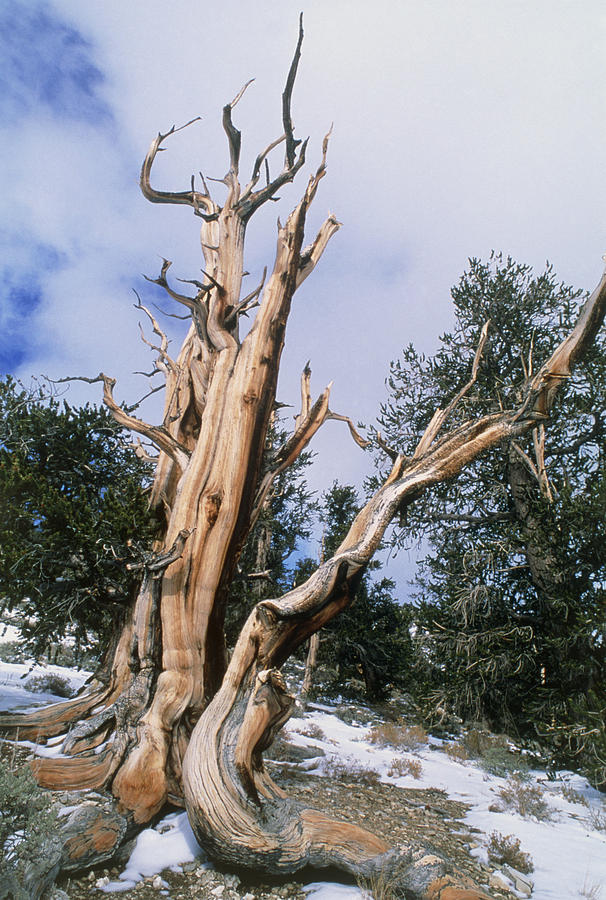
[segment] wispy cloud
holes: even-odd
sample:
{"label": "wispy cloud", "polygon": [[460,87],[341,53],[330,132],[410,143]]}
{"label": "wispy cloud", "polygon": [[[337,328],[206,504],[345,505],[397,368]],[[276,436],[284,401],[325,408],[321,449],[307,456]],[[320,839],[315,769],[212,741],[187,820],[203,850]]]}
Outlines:
{"label": "wispy cloud", "polygon": [[56,116],[79,120],[106,119],[111,117],[110,109],[98,93],[104,79],[101,71],[91,60],[91,45],[77,30],[59,19],[47,3],[34,3],[12,0],[0,8],[0,114],[5,122],[18,120],[44,108]]}

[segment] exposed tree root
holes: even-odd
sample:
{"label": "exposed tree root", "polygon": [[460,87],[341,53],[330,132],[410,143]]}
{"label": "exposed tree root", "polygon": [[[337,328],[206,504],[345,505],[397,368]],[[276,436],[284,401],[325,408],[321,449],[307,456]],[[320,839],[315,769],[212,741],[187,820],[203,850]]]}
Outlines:
{"label": "exposed tree root", "polygon": [[65,732],[71,723],[80,720],[89,714],[94,708],[108,699],[109,692],[104,686],[83,695],[67,701],[55,704],[46,708],[27,713],[1,714],[0,719],[0,732],[11,739],[31,740],[39,743]]}

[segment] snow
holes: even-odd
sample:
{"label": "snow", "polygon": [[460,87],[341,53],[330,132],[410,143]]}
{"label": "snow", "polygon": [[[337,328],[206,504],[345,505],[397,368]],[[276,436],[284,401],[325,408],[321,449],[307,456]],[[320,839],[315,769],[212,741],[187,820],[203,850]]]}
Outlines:
{"label": "snow", "polygon": [[[472,761],[459,761],[448,756],[441,740],[430,738],[428,743],[409,753],[372,744],[369,739],[371,713],[352,724],[343,723],[329,704],[313,704],[303,717],[291,719],[284,728],[293,743],[316,747],[325,754],[303,761],[299,766],[320,775],[330,775],[331,763],[376,770],[383,782],[409,788],[437,788],[470,807],[465,819],[470,827],[480,829],[477,839],[482,845],[472,852],[487,863],[486,843],[492,831],[520,839],[521,849],[532,857],[535,867],[529,878],[534,882],[533,900],[570,900],[587,896],[600,897],[600,889],[606,886],[606,830],[597,830],[591,818],[606,821],[606,805],[604,796],[592,788],[584,778],[571,772],[559,772],[555,781],[539,770],[530,772],[529,783],[541,786],[550,814],[549,819],[541,821],[524,817],[511,810],[493,811],[505,779],[487,773]],[[185,813],[172,813],[154,827],[141,832],[127,865],[117,881],[99,880],[97,888],[105,892],[126,891],[142,879],[195,860],[202,867],[210,867],[195,839]],[[55,672],[69,678],[73,687],[79,687],[89,674],[52,666],[30,670],[27,665],[0,663],[0,709],[56,700],[52,695],[31,694],[23,689],[21,675],[28,673]],[[358,887],[326,882],[315,882],[304,887],[309,900],[360,900],[364,896]],[[418,779],[411,775],[393,776],[387,774],[394,758],[415,759],[421,763],[422,771]],[[46,755],[59,755],[62,737],[56,737],[43,747],[21,742]],[[567,800],[560,790],[563,784],[574,791]]]}
{"label": "snow", "polygon": [[0,662],[0,711],[19,710],[34,706],[42,706],[65,699],[50,693],[28,691],[24,685],[29,678],[45,675],[55,674],[68,680],[73,691],[78,690],[92,674],[88,671],[80,670],[53,665],[40,665]]}
{"label": "snow", "polygon": [[125,870],[119,876],[120,880],[101,885],[100,889],[107,893],[124,891],[135,886],[143,877],[155,875],[166,869],[173,869],[183,863],[190,862],[195,859],[203,863],[203,853],[194,836],[185,813],[172,813],[160,821],[155,828],[149,828],[140,833]]}
{"label": "snow", "polygon": [[307,885],[303,890],[308,893],[308,900],[362,900],[365,896],[363,892],[357,887],[330,882],[317,882]]}
{"label": "snow", "polygon": [[[541,785],[550,810],[550,820],[540,821],[523,817],[512,811],[495,812],[488,809],[497,802],[499,789],[505,784],[506,779],[491,775],[470,761],[462,763],[452,759],[441,748],[443,742],[431,738],[427,745],[415,751],[402,753],[390,748],[381,748],[368,742],[368,725],[347,724],[317,705],[303,719],[291,719],[285,726],[293,743],[306,744],[323,748],[327,756],[311,761],[314,774],[324,775],[333,761],[378,771],[383,782],[410,788],[437,788],[446,791],[450,798],[471,806],[465,818],[468,825],[480,829],[487,838],[494,831],[520,839],[521,849],[532,857],[535,867],[529,878],[534,882],[533,900],[565,900],[582,897],[581,889],[606,888],[606,832],[591,827],[591,810],[606,817],[605,798],[580,776],[570,772],[559,772],[557,782],[549,781],[543,771],[531,771],[528,783]],[[416,779],[409,775],[394,778],[386,774],[395,757],[417,758],[423,766],[421,777]],[[566,800],[558,789],[560,784],[567,784],[583,797],[588,806]],[[311,724],[318,726],[324,733],[324,739],[306,737],[299,733]],[[487,863],[486,850],[483,846],[476,854]],[[311,895],[315,899],[328,900],[330,894]],[[360,893],[341,894],[342,897],[360,897]]]}

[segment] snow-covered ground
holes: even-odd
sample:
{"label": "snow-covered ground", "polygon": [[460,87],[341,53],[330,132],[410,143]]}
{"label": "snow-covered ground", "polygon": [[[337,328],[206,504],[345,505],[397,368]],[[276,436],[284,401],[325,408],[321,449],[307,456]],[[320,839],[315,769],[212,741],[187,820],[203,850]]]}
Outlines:
{"label": "snow-covered ground", "polygon": [[13,710],[22,710],[34,706],[46,705],[62,698],[48,692],[33,692],[27,689],[25,685],[31,679],[47,675],[55,675],[68,681],[73,692],[78,690],[92,673],[82,670],[68,669],[53,665],[33,665],[29,664],[0,662],[0,711]]}
{"label": "snow-covered ground", "polygon": [[[568,900],[573,897],[606,900],[606,805],[604,796],[591,788],[585,779],[570,772],[559,772],[556,781],[549,781],[544,771],[531,771],[528,784],[538,785],[549,808],[549,818],[541,821],[524,817],[511,810],[495,811],[499,790],[505,785],[506,779],[489,774],[473,761],[458,761],[447,754],[442,741],[432,738],[413,752],[400,752],[391,747],[382,748],[370,742],[368,723],[345,724],[330,706],[313,704],[303,718],[291,719],[286,726],[289,739],[294,743],[316,746],[326,754],[300,764],[322,776],[335,763],[377,771],[383,782],[411,788],[437,788],[446,791],[449,796],[470,806],[466,822],[484,833],[484,843],[474,851],[486,863],[486,841],[492,831],[520,839],[521,849],[532,857],[535,869],[529,877],[534,884],[532,900]],[[197,859],[199,864],[209,866],[195,840],[184,813],[174,813],[140,834],[128,864],[117,882],[98,881],[97,887],[106,892],[126,890],[143,878]],[[51,696],[28,693],[22,686],[21,674],[30,670],[24,665],[0,663],[0,710],[55,699]],[[364,896],[358,888],[324,882],[307,885],[309,900],[359,900]],[[422,768],[419,777],[387,775],[395,757],[418,760]],[[49,666],[43,670],[68,676],[74,687],[79,686],[89,674]],[[562,794],[562,785],[568,785],[567,794],[572,800]],[[58,743],[52,752],[59,753]]]}
{"label": "snow-covered ground", "polygon": [[[500,812],[489,809],[498,805],[498,792],[506,783],[506,779],[489,774],[472,760],[458,762],[446,754],[441,740],[430,738],[428,744],[410,753],[396,753],[393,748],[380,748],[368,741],[368,726],[355,724],[349,725],[338,719],[326,707],[311,709],[304,719],[291,719],[286,725],[291,741],[315,745],[325,750],[326,756],[319,759],[313,771],[319,774],[334,760],[378,771],[383,782],[410,788],[436,788],[445,790],[449,797],[471,806],[465,818],[468,824],[481,830],[487,838],[493,831],[518,838],[522,850],[532,857],[534,870],[529,877],[534,884],[533,900],[563,900],[586,897],[606,899],[606,803],[604,795],[592,788],[585,779],[570,772],[558,772],[556,781],[549,781],[544,771],[530,771],[528,785],[538,785],[543,791],[542,797],[549,807],[549,819],[540,821],[523,817],[510,809]],[[418,778],[408,775],[397,777],[386,774],[396,756],[419,759],[423,770]],[[324,739],[312,739],[299,733],[312,723],[324,732]],[[565,784],[578,795],[579,802],[567,801],[560,790]],[[484,862],[488,862],[485,845],[475,852]],[[594,828],[596,822],[602,824],[603,830]]]}

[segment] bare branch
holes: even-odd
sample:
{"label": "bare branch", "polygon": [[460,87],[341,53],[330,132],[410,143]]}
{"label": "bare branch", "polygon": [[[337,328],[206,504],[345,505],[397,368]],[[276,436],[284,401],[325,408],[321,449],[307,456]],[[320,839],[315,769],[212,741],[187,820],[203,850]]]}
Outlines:
{"label": "bare branch", "polygon": [[488,525],[498,522],[511,521],[513,516],[511,512],[488,513],[482,516],[475,516],[471,514],[444,514],[437,512],[429,517],[431,521],[440,522],[451,522],[475,525]]}
{"label": "bare branch", "polygon": [[[302,14],[299,23],[299,34],[297,44],[282,97],[282,113],[284,134],[265,149],[257,158],[251,180],[238,204],[238,211],[243,220],[248,220],[259,206],[272,198],[283,185],[292,181],[305,162],[308,139],[302,142],[294,138],[294,129],[291,116],[291,100],[300,56],[303,37]],[[266,165],[268,181],[266,187],[256,192],[251,191],[257,183],[262,162],[267,163],[267,154],[284,139],[286,142],[285,160],[282,171],[273,181],[269,181],[269,171]]]}
{"label": "bare branch", "polygon": [[174,291],[167,282],[166,274],[173,262],[164,258],[160,275],[155,279],[145,275],[143,277],[149,282],[158,285],[164,289],[171,298],[184,305],[189,309],[193,311],[196,307],[196,298],[192,298]]}
{"label": "bare branch", "polygon": [[448,404],[444,410],[437,409],[419,442],[413,455],[413,459],[420,458],[429,448],[446,421],[461,400],[475,383],[482,353],[487,339],[489,324],[488,320],[483,327],[473,363],[471,376],[469,380]]}
{"label": "bare branch", "polygon": [[518,412],[519,417],[527,414],[532,418],[546,417],[562,381],[570,377],[573,367],[593,341],[604,320],[606,309],[606,271],[597,286],[585,303],[573,330],[560,344],[549,359],[541,368],[529,386],[527,399]]}
{"label": "bare branch", "polygon": [[353,424],[352,420],[348,417],[329,411],[326,417],[328,419],[345,422],[348,426],[352,437],[358,446],[364,449],[369,446],[371,442],[361,437]]}
{"label": "bare branch", "polygon": [[186,468],[190,455],[188,450],[172,437],[163,426],[152,426],[137,418],[132,416],[117,404],[113,396],[113,390],[116,380],[102,373],[94,378],[83,376],[71,376],[59,379],[55,383],[61,383],[73,381],[82,381],[89,384],[103,382],[103,396],[104,402],[112,414],[116,422],[122,426],[146,437],[161,450],[173,459],[182,470]]}
{"label": "bare branch", "polygon": [[308,206],[311,203],[315,196],[320,181],[326,173],[326,169],[327,155],[329,143],[332,132],[332,124],[330,128],[323,139],[322,146],[322,152],[321,161],[314,175],[310,177],[305,197]]}
{"label": "bare branch", "polygon": [[142,303],[140,297],[136,291],[134,292],[138,302],[134,307],[145,312],[149,319],[155,334],[159,337],[161,342],[159,347],[147,340],[144,334],[142,326],[139,324],[142,340],[145,344],[158,353],[158,357],[156,361],[156,367],[160,370],[167,376],[169,372],[176,373],[177,369],[176,364],[168,354],[168,339],[155,318],[151,313]]}
{"label": "bare branch", "polygon": [[301,253],[299,263],[299,270],[297,276],[297,288],[304,281],[313,270],[321,257],[330,239],[341,227],[341,223],[330,213],[328,217],[319,230],[317,235],[312,244],[305,248]]}
{"label": "bare branch", "polygon": [[253,192],[242,198],[238,206],[239,213],[244,221],[247,221],[258,208],[268,200],[272,199],[277,191],[286,184],[292,182],[299,171],[305,163],[308,138],[302,143],[299,154],[291,168],[285,166],[280,174],[263,188],[256,192]]}
{"label": "bare branch", "polygon": [[152,167],[158,152],[162,150],[162,144],[167,138],[201,119],[197,117],[178,128],[174,126],[165,134],[159,133],[151,144],[142,166],[140,178],[140,186],[143,194],[149,201],[154,203],[183,204],[192,206],[206,221],[214,221],[218,216],[218,207],[211,201],[209,196],[193,190],[185,192],[173,192],[159,191],[151,187],[150,179]]}
{"label": "bare branch", "polygon": [[268,568],[267,570],[257,572],[253,572],[247,573],[246,577],[251,580],[271,580],[271,572]]}
{"label": "bare branch", "polygon": [[295,432],[300,428],[303,422],[309,415],[311,408],[311,394],[310,390],[311,370],[309,360],[303,370],[301,376],[301,408],[300,412],[295,419]]}
{"label": "bare branch", "polygon": [[538,481],[541,494],[549,503],[553,502],[553,494],[546,467],[545,460],[545,427],[542,422],[538,427],[533,429],[532,433],[537,472]]}
{"label": "bare branch", "polygon": [[[225,293],[224,289],[221,284],[219,284],[213,276],[203,269],[201,269],[202,273],[207,277],[212,284],[221,293]],[[206,292],[210,290],[209,286],[203,284],[202,287]]]}
{"label": "bare branch", "polygon": [[399,455],[398,451],[393,448],[386,443],[379,431],[376,431],[376,440],[378,445],[386,454],[394,463]]}
{"label": "bare branch", "polygon": [[258,286],[238,303],[225,319],[225,326],[229,327],[233,325],[241,315],[246,315],[249,310],[259,305],[258,298],[263,288],[267,273],[267,267],[264,267],[262,278]]}
{"label": "bare branch", "polygon": [[332,382],[313,404],[305,418],[297,417],[297,426],[294,432],[285,442],[275,455],[271,469],[265,474],[258,488],[255,498],[251,520],[251,528],[257,520],[272,484],[276,477],[285,470],[295,461],[324,422],[329,412],[328,403]]}
{"label": "bare branch", "polygon": [[230,154],[230,175],[235,180],[238,174],[241,143],[241,133],[233,124],[231,113],[233,109],[239,101],[248,87],[255,79],[250,79],[242,88],[232,101],[224,106],[223,111],[223,127],[228,139],[229,150]]}
{"label": "bare branch", "polygon": [[256,494],[251,522],[251,527],[257,519],[272,484],[277,476],[287,469],[296,460],[325,421],[331,419],[346,422],[355,441],[362,449],[370,444],[360,436],[349,418],[331,412],[328,405],[332,381],[312,406],[309,390],[311,371],[307,363],[301,377],[301,411],[295,421],[295,430],[275,454],[271,467],[262,480]]}
{"label": "bare branch", "polygon": [[258,182],[263,164],[265,164],[266,182],[268,185],[270,183],[269,170],[269,166],[267,158],[268,154],[287,138],[283,133],[281,136],[270,143],[256,158],[250,182],[246,186],[242,196],[242,200],[246,199]]}
{"label": "bare branch", "polygon": [[163,572],[168,566],[181,557],[186,542],[188,538],[192,533],[194,529],[183,529],[178,534],[171,547],[163,553],[155,554],[152,560],[147,564],[146,568],[155,572]]}
{"label": "bare branch", "polygon": [[131,445],[134,451],[136,456],[140,459],[147,462],[157,462],[157,458],[148,453],[143,444],[140,438],[137,438],[135,442],[134,440]]}
{"label": "bare branch", "polygon": [[304,34],[303,29],[303,13],[301,13],[299,20],[299,33],[296,47],[287,78],[285,87],[282,96],[282,113],[284,132],[286,140],[286,166],[291,170],[295,163],[295,152],[297,147],[300,142],[294,139],[294,129],[291,114],[291,100],[299,62],[301,54],[301,48]]}
{"label": "bare branch", "polygon": [[[149,397],[165,389],[165,384],[162,383],[152,388],[137,401],[135,403],[127,405],[126,411],[130,413],[136,409]],[[152,377],[158,374],[157,370],[156,370],[148,376],[147,373],[134,373],[137,374],[142,374],[146,377]]]}
{"label": "bare branch", "polygon": [[175,313],[171,313],[161,308],[158,304],[154,303],[154,307],[164,316],[180,320],[182,321],[190,319],[190,315],[188,314],[180,315]]}
{"label": "bare branch", "polygon": [[208,311],[203,296],[207,294],[213,289],[209,285],[205,285],[196,280],[176,279],[181,282],[192,284],[198,288],[198,294],[194,297],[189,297],[175,291],[168,283],[166,273],[172,264],[171,260],[163,259],[160,277],[153,279],[144,275],[146,280],[163,288],[169,296],[189,309],[200,341],[204,344],[209,345],[207,330]]}

